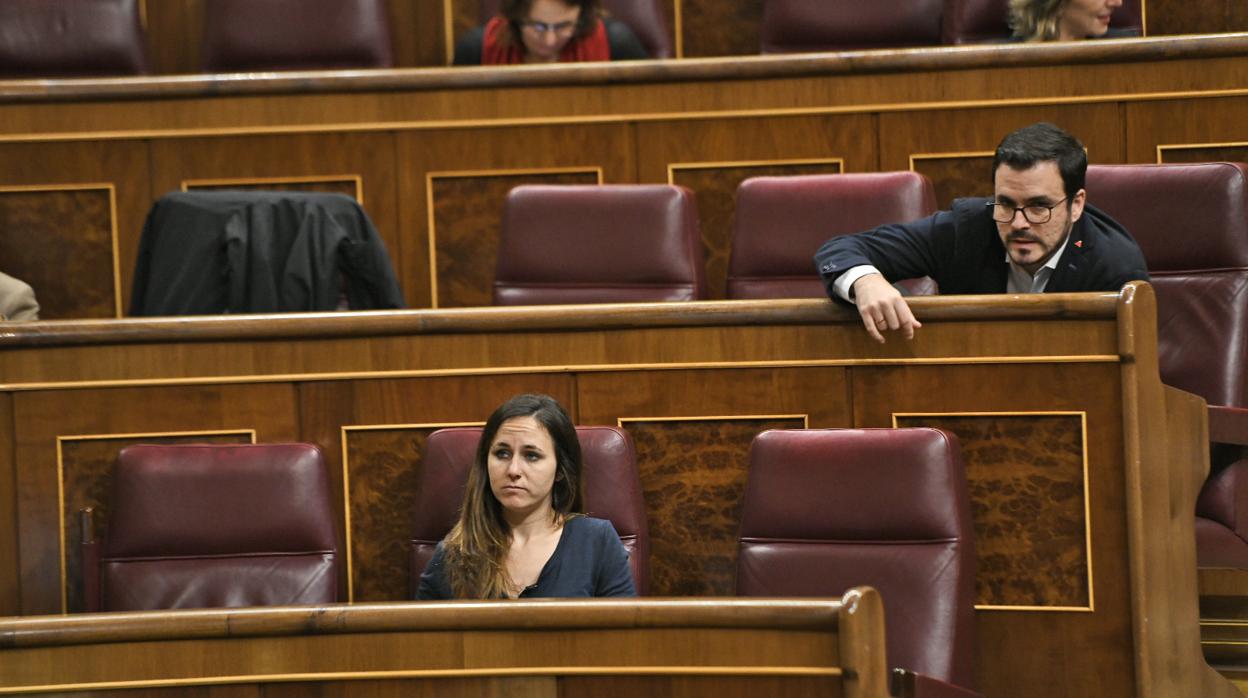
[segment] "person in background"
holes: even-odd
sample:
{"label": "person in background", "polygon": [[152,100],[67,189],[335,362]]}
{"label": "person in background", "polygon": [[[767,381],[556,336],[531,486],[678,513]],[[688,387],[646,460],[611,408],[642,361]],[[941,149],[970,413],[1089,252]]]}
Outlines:
{"label": "person in background", "polygon": [[891,281],[930,276],[943,294],[978,294],[1117,291],[1130,280],[1149,280],[1143,253],[1122,225],[1086,201],[1087,151],[1077,139],[1053,124],[1041,122],[1008,133],[997,146],[992,165],[994,197],[956,199],[950,209],[917,221],[885,225],[862,233],[833,237],[816,252],[815,263],[831,299],[856,305],[867,333],[878,342],[885,342],[883,332],[898,331],[909,340],[921,325]]}
{"label": "person in background", "polygon": [[27,284],[13,277],[0,272],[0,320],[25,321],[38,320],[39,305],[36,299],[33,289]]}
{"label": "person in background", "polygon": [[599,0],[502,0],[499,15],[464,35],[456,44],[453,65],[491,65],[645,59],[648,55],[638,38],[627,25],[603,16]]}
{"label": "person in background", "polygon": [[1113,11],[1123,4],[1123,0],[1009,0],[1009,22],[1014,32],[1012,39],[1016,41],[1067,41],[1094,38],[1121,38],[1139,35],[1134,29],[1110,29],[1110,19]]}
{"label": "person in background", "polygon": [[550,396],[526,394],[511,398],[491,414],[482,433],[466,485],[458,522],[438,545],[419,582],[417,600],[510,598],[636,596],[627,553],[610,521],[584,516],[582,485],[582,454],[575,428],[563,408]]}

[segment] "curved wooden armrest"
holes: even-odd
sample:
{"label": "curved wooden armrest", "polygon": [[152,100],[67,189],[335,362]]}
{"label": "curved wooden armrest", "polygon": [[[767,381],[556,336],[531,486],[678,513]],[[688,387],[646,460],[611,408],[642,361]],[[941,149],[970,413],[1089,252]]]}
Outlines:
{"label": "curved wooden armrest", "polygon": [[890,677],[890,695],[896,698],[983,698],[982,694],[925,675],[899,668],[893,668]]}

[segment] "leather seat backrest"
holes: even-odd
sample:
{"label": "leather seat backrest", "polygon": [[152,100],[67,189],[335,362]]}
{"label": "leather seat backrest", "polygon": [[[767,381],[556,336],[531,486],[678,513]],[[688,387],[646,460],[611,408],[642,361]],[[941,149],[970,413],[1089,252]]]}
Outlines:
{"label": "leather seat backrest", "polygon": [[764,3],[760,33],[762,53],[807,52],[932,45],[940,44],[943,0],[877,0],[870,2],[855,0],[768,0]]}
{"label": "leather seat backrest", "polygon": [[959,444],[954,435],[936,429],[909,429],[865,429],[773,430],[758,435],[751,446],[749,476],[744,496],[737,573],[737,594],[745,596],[837,596],[855,585],[871,585],[880,591],[885,607],[888,664],[963,686],[972,686],[975,556],[966,479]]}
{"label": "leather seat backrest", "polygon": [[[586,512],[589,516],[610,520],[629,554],[635,587],[640,595],[647,592],[649,574],[649,539],[641,488],[632,441],[627,432],[620,428],[601,426],[577,426],[577,432],[584,458],[584,491]],[[458,518],[464,489],[482,431],[481,427],[456,427],[435,431],[427,441],[416,508],[413,515],[412,554],[412,590],[416,588],[420,576],[442,538],[451,530]]]}
{"label": "leather seat backrest", "polygon": [[[665,7],[662,0],[604,0],[602,4],[609,17],[624,23],[635,33],[652,59],[671,58],[674,54],[673,43],[665,16]],[[500,0],[481,0],[479,18],[482,23],[499,13]]]}
{"label": "leather seat backrest", "polygon": [[1248,167],[1241,163],[1199,163],[1193,164],[1089,166],[1087,177],[1088,201],[1109,213],[1127,228],[1143,250],[1157,298],[1160,370],[1163,382],[1202,396],[1212,405],[1248,407]]}
{"label": "leather seat backrest", "polygon": [[99,608],[103,611],[328,603],[342,600],[339,587],[342,558],[325,464],[319,449],[309,444],[265,444],[261,445],[139,445],[123,449],[117,460],[107,533],[100,553]]}
{"label": "leather seat backrest", "polygon": [[555,186],[530,185],[514,188],[506,198],[494,288],[495,305],[528,305],[582,303],[676,301],[697,300],[705,297],[703,255],[694,195],[683,187],[664,185]]}
{"label": "leather seat backrest", "polygon": [[206,72],[241,72],[280,70],[307,70],[373,68],[384,68],[393,66],[390,28],[385,0],[205,0],[203,51],[203,65]]}
{"label": "leather seat backrest", "polygon": [[0,5],[0,78],[18,78],[117,75],[131,75],[147,73],[145,41],[137,0],[4,0]]}
{"label": "leather seat backrest", "polygon": [[727,283],[727,298],[776,298],[825,297],[824,287],[812,261],[815,251],[830,237],[864,231],[884,224],[914,220],[935,212],[935,198],[932,185],[926,177],[914,172],[897,172],[752,178],[743,182],[737,190],[736,213]]}
{"label": "leather seat backrest", "polygon": [[[963,44],[1002,40],[1013,34],[1008,23],[1008,0],[947,0],[943,25],[944,44]],[[1142,19],[1141,0],[1124,0],[1123,4],[1114,9],[1110,24],[1110,28],[1142,30]]]}

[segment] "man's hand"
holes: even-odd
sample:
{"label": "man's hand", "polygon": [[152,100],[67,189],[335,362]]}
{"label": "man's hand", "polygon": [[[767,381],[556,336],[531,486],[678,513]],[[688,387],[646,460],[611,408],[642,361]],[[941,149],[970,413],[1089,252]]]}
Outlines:
{"label": "man's hand", "polygon": [[922,326],[914,317],[907,303],[898,291],[880,274],[869,274],[856,280],[853,284],[854,299],[865,327],[872,338],[881,343],[886,342],[882,332],[886,330],[901,330],[908,341],[913,338],[915,329]]}

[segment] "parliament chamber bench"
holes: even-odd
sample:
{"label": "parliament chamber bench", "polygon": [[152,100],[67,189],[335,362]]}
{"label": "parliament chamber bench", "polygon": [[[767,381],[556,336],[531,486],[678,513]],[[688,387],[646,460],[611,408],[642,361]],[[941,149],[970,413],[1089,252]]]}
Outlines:
{"label": "parliament chamber bench", "polygon": [[[914,340],[876,345],[862,330],[856,313],[821,299],[491,308],[325,314],[46,322],[5,325],[0,337],[0,501],[13,515],[0,530],[0,615],[78,614],[81,584],[75,512],[90,505],[106,515],[111,466],[119,449],[133,443],[310,441],[328,457],[347,556],[343,584],[356,605],[399,601],[407,596],[408,534],[425,439],[439,427],[479,422],[505,398],[523,391],[544,391],[567,405],[576,424],[621,426],[635,444],[651,539],[650,595],[722,601],[733,594],[740,510],[751,439],[766,428],[934,426],[956,433],[964,449],[977,545],[975,687],[986,695],[1231,696],[1235,690],[1202,657],[1193,518],[1196,495],[1209,467],[1205,403],[1193,395],[1162,385],[1158,376],[1155,302],[1150,285],[1136,283],[1115,294],[914,298],[913,306],[924,327]],[[1248,623],[1228,617],[1216,630],[1233,649]]]}
{"label": "parliament chamber bench", "polygon": [[1248,160],[1242,124],[1248,121],[1248,35],[1234,34],[1041,45],[1003,45],[555,66],[174,76],[0,82],[0,202],[0,255],[6,272],[35,286],[46,319],[116,318],[127,314],[144,215],[166,191],[250,188],[334,192],[355,198],[369,214],[388,250],[409,307],[470,307],[490,304],[504,194],[519,184],[674,183],[696,192],[710,298],[724,297],[737,185],[754,176],[915,170],[933,180],[938,207],[959,196],[989,193],[991,152],[1004,133],[1037,120],[1051,120],[1081,138],[1094,164]]}

